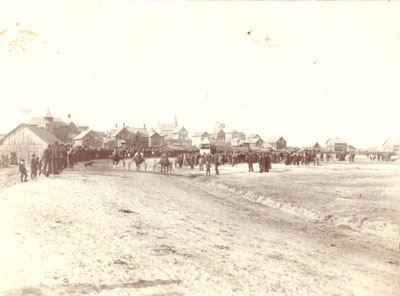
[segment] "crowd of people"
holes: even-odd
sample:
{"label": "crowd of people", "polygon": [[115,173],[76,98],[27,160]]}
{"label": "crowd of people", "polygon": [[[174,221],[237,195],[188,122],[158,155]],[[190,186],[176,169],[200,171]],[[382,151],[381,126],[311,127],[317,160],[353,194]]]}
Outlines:
{"label": "crowd of people", "polygon": [[110,150],[104,149],[95,149],[79,146],[75,147],[71,145],[58,144],[56,141],[53,145],[48,145],[46,149],[44,149],[41,159],[40,157],[31,152],[30,159],[26,160],[21,157],[18,164],[21,177],[21,182],[27,182],[27,166],[29,165],[31,173],[29,177],[33,180],[42,175],[49,177],[49,175],[57,175],[67,168],[74,168],[74,166],[81,162],[87,162],[95,159],[104,158],[108,158]]}
{"label": "crowd of people", "polygon": [[[192,169],[198,168],[199,171],[205,171],[206,175],[211,175],[211,168],[213,167],[216,175],[219,175],[219,166],[226,165],[234,166],[241,163],[246,163],[248,167],[248,172],[255,172],[254,165],[259,168],[255,170],[260,173],[269,172],[272,168],[272,164],[283,163],[286,165],[320,165],[323,161],[328,162],[334,158],[340,161],[345,161],[354,162],[355,156],[355,152],[347,152],[335,153],[318,151],[311,149],[307,149],[291,151],[275,151],[271,150],[266,152],[250,151],[246,152],[240,151],[217,151],[213,154],[207,153],[202,154],[198,151],[189,151],[177,153],[172,153],[166,149],[157,151],[153,150],[145,151],[141,149],[125,149],[121,147],[110,149],[94,149],[86,147],[60,144],[56,142],[54,145],[50,145],[45,149],[41,158],[33,153],[31,155],[29,160],[20,159],[18,164],[22,182],[26,181],[28,176],[26,166],[30,166],[30,178],[34,179],[44,174],[47,177],[51,174],[57,175],[66,168],[73,168],[77,163],[91,161],[95,159],[111,159],[114,168],[117,168],[121,162],[125,170],[126,161],[128,161],[129,169],[134,161],[137,169],[139,170],[142,163],[147,171],[147,165],[145,157],[155,157],[160,156],[160,161],[154,163],[154,171],[159,164],[161,168],[160,172],[167,173],[172,172],[173,167],[180,168],[186,166]],[[392,158],[390,153],[371,153],[366,155],[371,161],[388,161]]]}

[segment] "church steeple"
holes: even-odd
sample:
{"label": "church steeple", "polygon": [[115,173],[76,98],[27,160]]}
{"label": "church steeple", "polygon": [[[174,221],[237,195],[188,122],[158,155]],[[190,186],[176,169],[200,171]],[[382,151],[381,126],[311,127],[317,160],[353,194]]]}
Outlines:
{"label": "church steeple", "polygon": [[51,114],[49,106],[48,106],[46,114],[44,118],[47,120],[52,121],[53,119],[52,115]]}
{"label": "church steeple", "polygon": [[175,126],[178,127],[178,124],[176,112],[175,114]]}

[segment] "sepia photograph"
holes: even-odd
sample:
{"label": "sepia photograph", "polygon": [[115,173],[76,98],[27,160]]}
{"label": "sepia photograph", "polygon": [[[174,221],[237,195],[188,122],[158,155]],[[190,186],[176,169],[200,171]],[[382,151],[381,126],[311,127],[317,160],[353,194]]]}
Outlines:
{"label": "sepia photograph", "polygon": [[256,296],[260,295],[397,296],[400,292],[400,1],[206,1],[64,0],[0,0],[0,296],[127,295],[148,296]]}

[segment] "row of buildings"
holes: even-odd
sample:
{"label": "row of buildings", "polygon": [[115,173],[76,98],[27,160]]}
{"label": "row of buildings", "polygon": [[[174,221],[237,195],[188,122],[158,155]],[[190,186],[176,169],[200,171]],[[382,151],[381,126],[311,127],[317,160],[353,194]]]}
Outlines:
{"label": "row of buildings", "polygon": [[[76,124],[72,122],[67,123],[59,118],[53,117],[49,109],[44,117],[34,117],[26,123],[22,123],[6,135],[0,136],[0,155],[16,154],[20,157],[28,157],[33,151],[40,156],[47,145],[57,142],[71,145],[111,149],[115,147],[136,148],[159,148],[167,146],[171,148],[187,148],[204,144],[222,145],[232,147],[257,148],[281,150],[290,149],[282,136],[273,137],[263,140],[257,133],[246,136],[245,132],[234,130],[225,131],[225,127],[219,123],[211,132],[204,131],[196,132],[190,137],[186,127],[178,124],[176,116],[174,124],[158,124],[155,129],[149,129],[145,127],[131,127],[124,124],[118,125],[106,132],[91,130],[87,124]],[[356,149],[347,143],[343,138],[328,138],[324,150],[334,152],[342,152]],[[382,151],[400,152],[400,140],[387,140],[382,147]],[[319,142],[310,142],[301,148],[316,149],[323,149]]]}

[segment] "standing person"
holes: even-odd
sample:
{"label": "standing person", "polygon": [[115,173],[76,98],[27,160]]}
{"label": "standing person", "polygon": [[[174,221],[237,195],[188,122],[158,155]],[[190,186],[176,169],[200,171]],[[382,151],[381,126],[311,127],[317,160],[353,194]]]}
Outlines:
{"label": "standing person", "polygon": [[264,169],[265,167],[265,172],[269,172],[269,171],[271,168],[271,158],[269,152],[268,152],[265,157],[264,164],[265,162]]}
{"label": "standing person", "polygon": [[25,163],[24,159],[21,159],[19,165],[19,171],[21,175],[21,182],[26,182],[27,177],[26,166],[25,168]]}
{"label": "standing person", "polygon": [[40,159],[40,163],[43,163],[43,159],[44,161],[44,174],[46,174],[51,171],[51,146],[49,143],[47,147],[43,152],[43,155],[41,161]]}
{"label": "standing person", "polygon": [[31,177],[32,180],[36,178],[37,176],[37,167],[36,158],[34,153],[32,153],[30,161]]}
{"label": "standing person", "polygon": [[51,155],[52,169],[52,173],[55,175],[59,174],[59,150],[58,141],[56,141],[54,145],[51,148]]}
{"label": "standing person", "polygon": [[219,163],[219,156],[217,153],[214,157],[214,162],[216,175],[219,175],[219,169],[218,171]]}
{"label": "standing person", "polygon": [[209,159],[207,159],[206,164],[206,175],[212,176],[211,175],[211,170],[210,172],[211,166],[211,164]]}
{"label": "standing person", "polygon": [[249,152],[247,159],[248,164],[249,172],[254,172],[253,165],[253,156],[251,152]]}
{"label": "standing person", "polygon": [[264,172],[264,168],[265,158],[263,154],[261,154],[260,156],[259,154],[258,160],[260,173],[263,173]]}
{"label": "standing person", "polygon": [[204,157],[202,156],[200,156],[199,161],[199,171],[203,171],[204,161]]}

